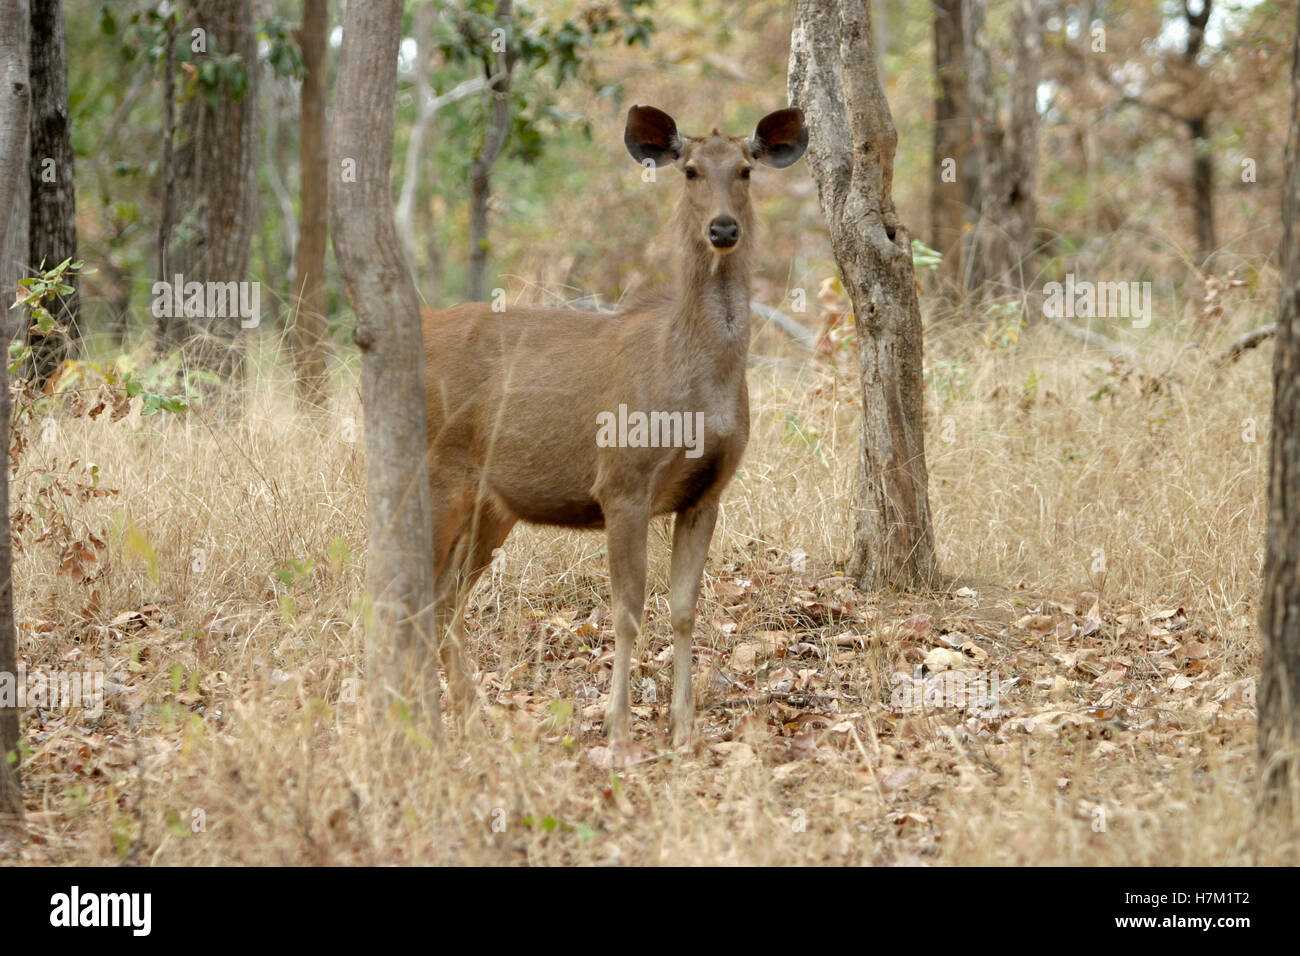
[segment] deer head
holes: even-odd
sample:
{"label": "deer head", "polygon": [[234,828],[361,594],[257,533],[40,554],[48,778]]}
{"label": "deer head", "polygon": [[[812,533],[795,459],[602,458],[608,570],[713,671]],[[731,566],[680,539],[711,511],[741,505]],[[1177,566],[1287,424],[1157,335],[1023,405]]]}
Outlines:
{"label": "deer head", "polygon": [[801,109],[789,108],[767,114],[749,137],[728,137],[715,129],[705,137],[681,136],[672,117],[655,107],[637,105],[630,108],[624,139],[631,156],[643,165],[676,167],[682,171],[686,186],[677,212],[689,236],[721,256],[737,251],[748,232],[752,232],[753,214],[749,192],[750,175],[755,162],[779,169],[797,162],[807,146],[808,136]]}

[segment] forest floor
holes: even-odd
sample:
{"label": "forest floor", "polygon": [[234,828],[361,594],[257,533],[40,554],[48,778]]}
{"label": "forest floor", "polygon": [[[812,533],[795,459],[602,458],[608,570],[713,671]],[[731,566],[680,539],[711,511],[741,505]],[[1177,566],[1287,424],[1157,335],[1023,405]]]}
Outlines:
{"label": "forest floor", "polygon": [[[295,419],[283,368],[257,360],[244,415],[65,416],[22,451],[13,508],[33,512],[15,560],[20,656],[30,672],[104,671],[103,711],[33,706],[24,711],[26,841],[0,837],[0,861],[31,863],[242,864],[1296,864],[1300,838],[1263,827],[1255,815],[1257,610],[1265,512],[1271,349],[1263,348],[1225,369],[1170,342],[1154,375],[1120,367],[1037,326],[1010,348],[990,350],[973,334],[927,332],[927,440],[936,541],[951,584],[931,595],[864,594],[846,574],[857,435],[852,369],[754,370],[751,450],[728,491],[705,578],[696,637],[697,734],[693,748],[675,752],[665,736],[671,677],[666,595],[668,521],[652,526],[646,634],[634,668],[634,743],[610,749],[600,733],[613,653],[602,535],[519,529],[472,599],[466,633],[485,707],[482,729],[433,744],[395,714],[377,718],[363,704],[364,469],[355,370],[341,369],[336,411],[316,426]],[[91,547],[74,560],[39,536],[58,517]],[[72,492],[55,500],[39,491],[62,481]]]}

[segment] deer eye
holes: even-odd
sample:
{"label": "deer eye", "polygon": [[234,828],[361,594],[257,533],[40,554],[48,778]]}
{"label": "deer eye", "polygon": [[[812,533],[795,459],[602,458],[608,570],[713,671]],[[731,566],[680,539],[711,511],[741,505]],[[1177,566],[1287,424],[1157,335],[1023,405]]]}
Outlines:
{"label": "deer eye", "polygon": [[685,177],[689,180],[695,180],[699,178],[699,170],[693,167],[685,167]]}
{"label": "deer eye", "polygon": [[741,178],[746,180],[750,179],[751,173],[751,167],[746,166],[741,169],[739,174]]}

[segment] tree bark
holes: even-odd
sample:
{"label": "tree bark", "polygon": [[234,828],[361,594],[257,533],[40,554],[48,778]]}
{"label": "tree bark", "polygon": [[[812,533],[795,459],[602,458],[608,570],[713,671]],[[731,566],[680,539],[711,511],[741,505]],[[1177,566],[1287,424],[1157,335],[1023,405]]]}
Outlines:
{"label": "tree bark", "polygon": [[[161,82],[162,136],[160,178],[161,196],[159,206],[156,279],[160,282],[172,282],[174,277],[168,267],[168,255],[175,203],[175,133],[176,129],[175,106],[175,48],[177,31],[176,12],[167,17],[167,29],[164,41],[163,64]],[[155,330],[156,344],[163,347],[179,343],[183,327],[182,321],[176,317],[159,318]]]}
{"label": "tree bark", "polygon": [[[1186,119],[1190,147],[1194,222],[1197,245],[1197,264],[1202,268],[1208,266],[1217,246],[1214,211],[1213,159],[1208,108],[1202,107],[1200,112]],[[1212,10],[1212,0],[1202,0],[1199,10],[1193,14],[1189,0],[1183,0],[1183,11],[1187,29],[1187,37],[1183,57],[1190,76],[1196,82],[1208,82],[1196,60],[1204,44],[1205,32]]]}
{"label": "tree bark", "polygon": [[[469,175],[470,247],[467,299],[480,302],[486,299],[486,274],[488,247],[488,227],[487,216],[491,185],[491,169],[503,150],[509,131],[511,118],[509,98],[512,64],[508,45],[498,54],[490,88],[491,111],[484,142],[472,160]],[[512,11],[512,0],[497,0],[497,21],[508,30]]]}
{"label": "tree bark", "polygon": [[954,280],[962,274],[961,253],[968,196],[972,190],[967,171],[967,145],[971,136],[970,116],[967,103],[965,49],[962,15],[962,0],[933,0],[934,39],[935,110],[932,181],[930,200],[931,245],[943,255],[941,275]]}
{"label": "tree bark", "polygon": [[[31,0],[31,42],[30,65],[31,95],[29,162],[30,205],[29,264],[34,269],[54,267],[77,254],[73,155],[69,117],[65,26],[61,0]],[[79,282],[75,275],[66,275],[65,281],[74,291],[58,298],[51,312],[57,322],[67,327],[67,332],[47,335],[32,332],[28,338],[31,351],[28,379],[34,389],[41,391],[61,366],[79,335]]]}
{"label": "tree bark", "polygon": [[18,288],[17,281],[29,275],[30,184],[27,170],[28,156],[24,152],[20,166],[15,175],[18,180],[7,215],[7,237],[0,249],[0,295],[8,298],[4,308],[0,308],[0,337],[5,343],[19,337],[23,318],[20,314],[21,310],[9,310],[7,306],[12,303]]}
{"label": "tree bark", "polygon": [[1293,47],[1292,102],[1286,161],[1286,181],[1283,210],[1282,276],[1273,373],[1275,390],[1270,445],[1269,515],[1260,620],[1264,656],[1258,698],[1260,777],[1265,804],[1284,809],[1293,820],[1300,819],[1300,233],[1300,87],[1300,19]]}
{"label": "tree bark", "polygon": [[[0,0],[0,210],[10,210],[27,153],[30,100],[28,49],[28,0]],[[12,583],[12,552],[9,514],[8,467],[7,455],[10,415],[7,362],[0,362],[0,420],[4,425],[6,456],[0,467],[0,672],[13,682],[17,681],[17,656]],[[19,758],[20,723],[17,703],[15,699],[9,707],[0,700],[0,817],[22,817]],[[4,247],[9,225],[7,218],[0,216],[0,248]]]}
{"label": "tree bark", "polygon": [[298,294],[293,338],[296,390],[300,406],[306,410],[323,408],[328,398],[326,385],[327,319],[324,275],[328,230],[328,160],[325,132],[327,65],[328,0],[304,0],[300,39],[305,71],[301,91],[301,125],[300,142],[301,198],[300,227],[295,259],[295,282]]}
{"label": "tree bark", "polygon": [[[257,57],[251,18],[251,0],[196,0],[192,26],[205,30],[209,53],[239,53],[248,85],[238,100],[224,92],[214,107],[198,94],[186,103],[180,126],[180,141],[174,153],[175,168],[169,244],[164,259],[162,281],[171,282],[177,273],[187,282],[247,282],[251,240],[255,220],[257,137]],[[205,316],[161,319],[159,333],[164,348],[186,347],[191,364],[230,379],[243,370],[238,338],[242,326],[239,316]],[[176,42],[190,42],[190,30],[181,30]]]}
{"label": "tree bark", "polygon": [[1195,229],[1196,233],[1198,265],[1203,268],[1209,264],[1217,247],[1214,207],[1213,159],[1208,116],[1197,116],[1188,120],[1188,127],[1192,156],[1192,179]]}
{"label": "tree bark", "polygon": [[336,178],[330,191],[330,224],[336,258],[357,318],[355,340],[361,351],[367,478],[369,591],[373,606],[374,647],[381,657],[371,675],[384,675],[400,696],[423,702],[436,730],[439,716],[437,659],[433,622],[434,578],[423,350],[419,302],[394,223],[390,184],[397,59],[401,28],[401,4],[352,1],[347,4],[331,134],[331,168]]}
{"label": "tree bark", "polygon": [[1036,212],[1036,189],[1038,118],[1036,101],[1042,45],[1042,12],[1037,0],[1015,0],[1012,22],[1013,52],[1008,78],[1009,111],[1005,128],[999,121],[991,69],[984,0],[965,0],[965,31],[968,54],[968,97],[974,125],[973,147],[978,153],[979,180],[974,221],[965,260],[966,289],[977,292],[989,283],[1020,290],[1025,284],[1021,266],[1032,251]]}
{"label": "tree bark", "polygon": [[839,268],[854,308],[863,395],[859,474],[855,500],[854,572],[863,588],[925,588],[934,582],[936,570],[929,506],[922,415],[922,328],[908,231],[899,220],[892,197],[892,165],[898,136],[877,73],[867,0],[798,0],[788,88],[792,103],[804,109],[810,131],[808,156]]}

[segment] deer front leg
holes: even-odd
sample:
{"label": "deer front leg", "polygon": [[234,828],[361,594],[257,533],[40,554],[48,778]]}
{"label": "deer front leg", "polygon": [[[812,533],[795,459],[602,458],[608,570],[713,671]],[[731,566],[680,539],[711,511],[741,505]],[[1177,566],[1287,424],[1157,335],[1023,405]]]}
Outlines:
{"label": "deer front leg", "polygon": [[640,508],[606,508],[605,514],[616,645],[610,696],[605,722],[606,736],[614,740],[626,739],[629,734],[630,708],[628,687],[631,655],[640,635],[644,605],[648,519],[648,510]]}
{"label": "deer front leg", "polygon": [[674,686],[670,723],[673,747],[682,747],[689,743],[693,723],[694,707],[692,688],[692,643],[699,587],[717,515],[717,502],[706,502],[677,514],[674,524],[670,579],[671,622],[674,634]]}

